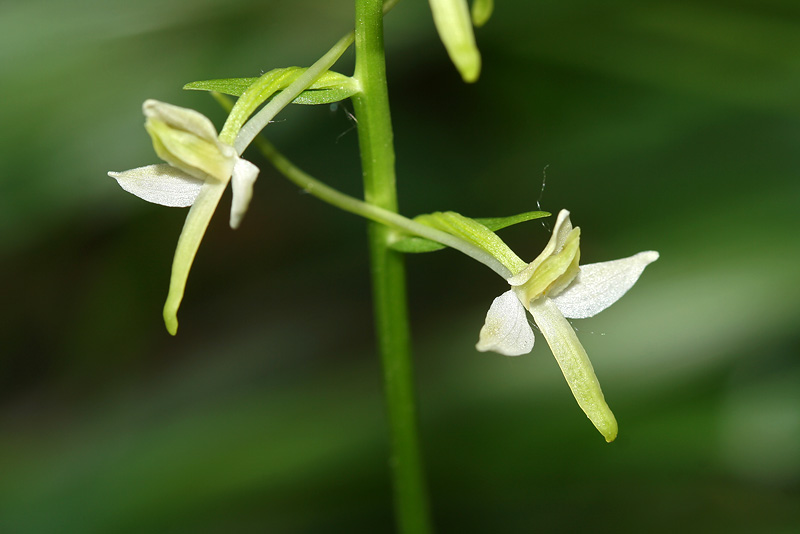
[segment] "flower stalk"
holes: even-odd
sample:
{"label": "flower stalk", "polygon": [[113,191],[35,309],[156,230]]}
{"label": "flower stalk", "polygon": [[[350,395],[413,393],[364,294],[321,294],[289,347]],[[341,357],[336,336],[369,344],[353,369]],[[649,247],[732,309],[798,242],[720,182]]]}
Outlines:
{"label": "flower stalk", "polygon": [[[392,229],[374,222],[369,224],[369,237],[376,329],[383,370],[385,396],[390,427],[391,455],[390,467],[392,476],[398,531],[405,534],[425,534],[431,531],[426,488],[418,437],[413,369],[411,358],[404,261],[402,254],[390,249]],[[398,207],[395,179],[395,160],[385,67],[382,0],[356,0],[356,61],[354,78],[361,84],[361,92],[352,98],[357,120],[366,202],[391,212],[396,212]]]}

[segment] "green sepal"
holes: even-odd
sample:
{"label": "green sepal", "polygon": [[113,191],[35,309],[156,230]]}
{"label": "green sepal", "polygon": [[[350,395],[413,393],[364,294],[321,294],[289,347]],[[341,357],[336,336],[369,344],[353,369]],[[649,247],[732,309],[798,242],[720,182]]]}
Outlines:
{"label": "green sepal", "polygon": [[[352,78],[333,71],[328,71],[291,103],[309,105],[328,104],[344,100],[356,94],[359,90],[357,82]],[[199,90],[212,91],[232,96],[240,96],[254,83],[261,78],[235,78],[217,79],[193,82],[186,84],[183,88],[187,90]],[[289,67],[281,69],[274,69],[270,72],[280,79],[280,85],[274,94],[285,88],[307,69],[296,67]],[[290,76],[281,76],[286,74]]]}
{"label": "green sepal", "polygon": [[494,0],[473,0],[471,8],[471,14],[473,25],[476,27],[482,27],[490,18],[494,8]]}
{"label": "green sepal", "polygon": [[[495,218],[475,218],[474,220],[486,227],[490,231],[494,232],[501,229],[524,222],[550,216],[550,213],[542,211],[531,211],[511,216]],[[398,239],[389,246],[396,251],[407,253],[419,253],[430,252],[446,248],[444,245],[424,238],[412,236],[409,236]],[[425,220],[414,219],[424,224]]]}

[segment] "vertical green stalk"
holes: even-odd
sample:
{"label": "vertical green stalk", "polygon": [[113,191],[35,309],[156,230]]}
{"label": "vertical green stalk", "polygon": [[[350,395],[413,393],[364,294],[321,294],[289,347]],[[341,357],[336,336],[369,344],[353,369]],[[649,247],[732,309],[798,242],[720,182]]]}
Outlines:
{"label": "vertical green stalk", "polygon": [[[391,468],[398,528],[402,534],[425,534],[431,531],[425,483],[417,432],[417,425],[404,266],[402,255],[388,248],[390,228],[371,221],[368,226],[376,326],[382,363],[391,441]],[[356,55],[355,76],[361,84],[362,92],[353,99],[357,120],[366,202],[393,212],[397,212],[393,139],[386,78],[383,36],[383,0],[356,0]]]}

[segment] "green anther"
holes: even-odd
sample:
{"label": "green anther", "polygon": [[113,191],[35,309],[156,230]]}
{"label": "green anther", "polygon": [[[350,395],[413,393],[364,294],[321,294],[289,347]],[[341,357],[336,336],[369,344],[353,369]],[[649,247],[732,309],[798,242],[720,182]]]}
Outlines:
{"label": "green anther", "polygon": [[[148,118],[145,124],[145,128],[151,137],[156,154],[161,158],[174,166],[199,178],[207,175],[224,182],[230,177],[232,166],[231,156],[221,152],[218,144],[201,138],[190,132],[178,130],[158,119]],[[203,174],[198,176],[198,171]]]}
{"label": "green anther", "polygon": [[527,282],[517,289],[518,293],[523,295],[522,302],[528,303],[546,294],[556,288],[560,289],[567,286],[578,274],[578,263],[580,255],[579,245],[580,241],[580,228],[574,228],[567,236],[564,246],[558,253],[551,255],[544,259]]}

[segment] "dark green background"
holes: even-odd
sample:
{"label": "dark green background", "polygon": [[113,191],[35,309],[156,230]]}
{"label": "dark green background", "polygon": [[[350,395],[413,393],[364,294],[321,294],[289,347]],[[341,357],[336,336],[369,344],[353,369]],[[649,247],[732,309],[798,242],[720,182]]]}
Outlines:
{"label": "dark green background", "polygon": [[[505,283],[486,268],[451,250],[408,258],[422,435],[436,523],[445,532],[796,532],[800,521],[800,249],[797,216],[800,199],[800,4],[793,0],[498,1],[493,19],[477,33],[485,67],[477,85],[463,86],[436,37],[426,1],[404,0],[385,21],[402,212],[410,215],[449,208],[471,216],[497,216],[535,209],[546,168],[543,209],[569,209],[582,231],[582,260],[603,262],[653,248],[662,254],[627,297],[596,318],[575,322],[620,424],[619,440],[608,446],[579,410],[541,338],[531,355],[513,359],[473,350],[484,314]],[[141,101],[152,97],[201,110],[220,126],[224,116],[205,94],[182,92],[185,82],[218,77],[253,76],[275,67],[310,64],[352,25],[351,2],[219,0],[13,0],[0,6],[0,533],[390,532],[392,525],[385,422],[372,328],[364,223],[297,191],[255,153],[249,155],[262,169],[253,203],[240,231],[227,229],[228,197],[211,225],[191,275],[177,338],[168,337],[160,317],[173,250],[186,211],[150,205],[121,191],[106,173],[156,162],[141,116]],[[266,129],[270,138],[302,167],[348,193],[360,193],[356,132],[341,107],[292,108]],[[524,260],[535,258],[549,235],[538,221],[502,233]],[[350,73],[350,53],[337,68]]]}

